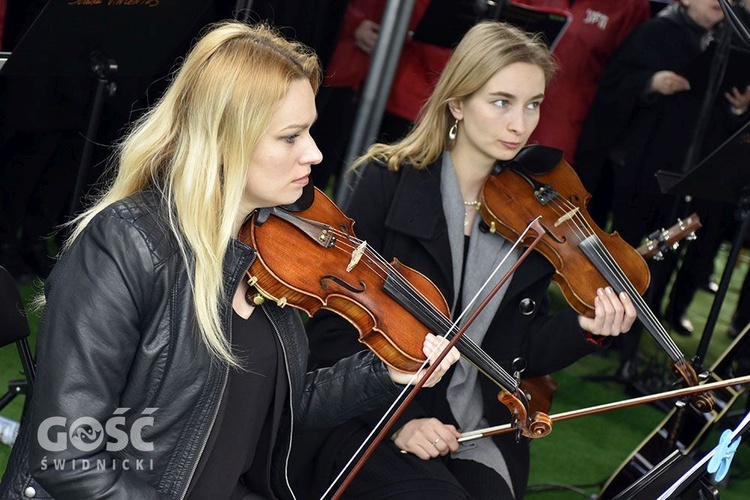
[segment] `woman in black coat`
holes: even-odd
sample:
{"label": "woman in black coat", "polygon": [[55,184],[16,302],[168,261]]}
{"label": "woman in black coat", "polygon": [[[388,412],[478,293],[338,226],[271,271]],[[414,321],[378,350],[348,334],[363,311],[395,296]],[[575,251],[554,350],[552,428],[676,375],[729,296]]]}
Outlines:
{"label": "woman in black coat", "polygon": [[[536,126],[546,83],[554,70],[545,47],[521,31],[500,23],[484,22],[473,27],[457,47],[424,110],[423,118],[407,137],[393,145],[376,144],[357,162],[361,176],[347,212],[356,222],[354,232],[387,260],[396,258],[430,278],[443,293],[454,317],[458,316],[487,277],[510,250],[511,244],[488,232],[476,209],[481,187],[497,162],[514,159]],[[421,392],[395,427],[390,440],[382,443],[346,491],[350,498],[522,498],[529,468],[528,440],[505,436],[458,445],[459,432],[511,421],[508,411],[497,400],[498,387],[481,375],[463,359],[435,389]],[[625,297],[619,298],[610,290],[600,290],[595,318],[582,318],[569,309],[553,316],[548,315],[547,291],[554,268],[534,253],[518,270],[467,331],[468,335],[509,372],[525,366],[523,376],[532,377],[561,369],[585,354],[599,350],[606,337],[627,331],[636,317],[632,303]],[[314,464],[313,472],[318,483],[312,490],[319,496],[381,416],[373,414],[346,422],[326,437],[308,435],[305,451]],[[308,323],[313,365],[322,367],[363,348],[351,326],[333,314],[319,313]],[[520,254],[514,250],[503,268],[507,270]]]}
{"label": "woman in black coat", "polygon": [[[713,37],[713,30],[724,17],[717,0],[684,0],[666,8],[656,17],[637,27],[625,41],[605,71],[582,131],[574,163],[588,189],[596,199],[597,184],[603,168],[610,162],[614,176],[614,192],[612,207],[614,226],[625,240],[635,246],[650,231],[669,221],[661,212],[669,200],[662,196],[654,174],[659,170],[682,172],[699,118],[706,87],[698,85],[708,71],[707,58],[701,58]],[[711,132],[722,118],[715,108],[707,118],[713,124],[706,129]],[[731,110],[725,103],[726,115]]]}

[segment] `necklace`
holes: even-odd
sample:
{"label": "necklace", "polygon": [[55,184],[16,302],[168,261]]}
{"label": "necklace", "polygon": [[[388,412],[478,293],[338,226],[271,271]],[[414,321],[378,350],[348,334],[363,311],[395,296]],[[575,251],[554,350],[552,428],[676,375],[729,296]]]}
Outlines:
{"label": "necklace", "polygon": [[465,209],[464,227],[467,227],[469,224],[468,212],[469,208],[467,207],[475,207],[476,210],[479,210],[479,203],[478,199],[473,201],[463,201],[464,204],[466,208]]}

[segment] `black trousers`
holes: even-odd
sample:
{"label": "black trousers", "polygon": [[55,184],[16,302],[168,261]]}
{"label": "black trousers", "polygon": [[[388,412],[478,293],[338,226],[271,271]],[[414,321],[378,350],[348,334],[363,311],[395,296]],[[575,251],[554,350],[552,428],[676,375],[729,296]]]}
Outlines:
{"label": "black trousers", "polygon": [[[502,477],[488,467],[475,461],[453,459],[448,456],[423,461],[413,454],[404,454],[389,440],[384,440],[375,450],[345,492],[342,498],[362,500],[501,500],[513,498],[509,488]],[[318,453],[315,491],[311,498],[320,498],[332,480],[336,477],[366,438],[370,430],[364,424],[355,429],[350,421],[347,425],[349,432],[343,441],[341,434],[325,443]]]}

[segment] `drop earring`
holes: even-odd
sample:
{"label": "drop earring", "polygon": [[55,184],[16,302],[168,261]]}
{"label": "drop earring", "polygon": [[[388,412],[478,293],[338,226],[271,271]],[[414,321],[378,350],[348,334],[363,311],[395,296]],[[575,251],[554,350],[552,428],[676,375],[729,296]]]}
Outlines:
{"label": "drop earring", "polygon": [[448,132],[448,139],[452,141],[456,139],[457,135],[458,128],[458,124],[459,120],[457,119],[456,119],[451,127]]}

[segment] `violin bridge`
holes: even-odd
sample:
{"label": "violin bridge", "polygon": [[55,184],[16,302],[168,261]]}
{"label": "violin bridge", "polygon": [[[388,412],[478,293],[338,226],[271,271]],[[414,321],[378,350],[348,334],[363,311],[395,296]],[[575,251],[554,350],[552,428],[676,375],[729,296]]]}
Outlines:
{"label": "violin bridge", "polygon": [[575,207],[575,208],[569,211],[563,215],[554,223],[554,227],[558,227],[563,224],[577,215],[579,211],[579,207]]}
{"label": "violin bridge", "polygon": [[352,253],[351,259],[349,263],[346,268],[346,271],[349,272],[358,264],[367,246],[367,242],[363,241]]}

